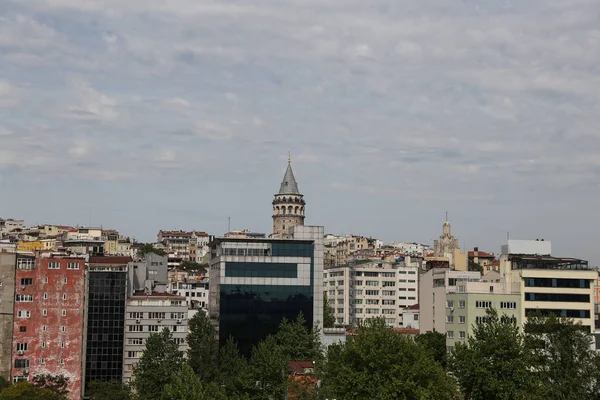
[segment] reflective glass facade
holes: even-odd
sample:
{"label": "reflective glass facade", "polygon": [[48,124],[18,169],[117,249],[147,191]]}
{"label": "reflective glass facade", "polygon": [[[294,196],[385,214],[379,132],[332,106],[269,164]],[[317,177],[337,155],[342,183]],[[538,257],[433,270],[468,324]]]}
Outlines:
{"label": "reflective glass facade", "polygon": [[86,387],[89,382],[96,380],[103,381],[122,380],[123,358],[123,344],[127,281],[127,272],[89,272],[89,281],[88,323],[86,353]]}
{"label": "reflective glass facade", "polygon": [[298,278],[298,265],[290,263],[262,263],[228,262],[225,273],[225,277],[243,277],[282,278]]}
{"label": "reflective glass facade", "polygon": [[590,296],[586,294],[573,294],[551,293],[525,293],[525,301],[536,301],[559,302],[576,302],[589,303],[590,299]]}
{"label": "reflective glass facade", "polygon": [[525,309],[525,313],[526,317],[535,316],[538,312],[544,315],[550,314],[554,314],[559,317],[578,318],[590,318],[590,310],[577,310],[543,309],[530,309]]}
{"label": "reflective glass facade", "polygon": [[306,321],[313,321],[313,286],[294,286],[242,285],[221,285],[220,292],[220,298],[219,334],[220,342],[222,346],[230,335],[237,341],[241,354],[249,356],[252,348],[267,336],[276,332],[283,318],[294,319],[301,311]]}
{"label": "reflective glass facade", "polygon": [[590,288],[590,280],[586,279],[576,279],[554,278],[525,278],[525,287],[542,287],[565,288]]}

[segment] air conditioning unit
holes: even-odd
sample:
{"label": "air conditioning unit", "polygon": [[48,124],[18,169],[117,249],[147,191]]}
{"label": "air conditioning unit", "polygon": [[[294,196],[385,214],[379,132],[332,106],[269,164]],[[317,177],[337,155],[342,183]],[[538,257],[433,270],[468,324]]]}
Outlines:
{"label": "air conditioning unit", "polygon": [[177,323],[182,323],[182,319],[177,319]]}
{"label": "air conditioning unit", "polygon": [[16,353],[18,353],[18,355],[22,356],[24,353],[24,351],[20,350]]}
{"label": "air conditioning unit", "polygon": [[140,319],[136,319],[136,323],[140,324],[138,323],[140,323]]}
{"label": "air conditioning unit", "polygon": [[157,323],[158,321],[160,324],[161,320],[162,319],[157,319]]}

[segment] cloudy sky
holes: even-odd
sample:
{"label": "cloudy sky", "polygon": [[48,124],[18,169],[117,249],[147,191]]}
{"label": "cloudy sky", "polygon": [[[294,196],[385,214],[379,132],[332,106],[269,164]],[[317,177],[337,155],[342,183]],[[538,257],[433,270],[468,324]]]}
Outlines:
{"label": "cloudy sky", "polygon": [[29,223],[95,224],[118,229],[141,240],[152,240],[159,229],[198,229],[222,235],[231,216],[232,228],[271,232],[271,201],[285,170],[289,149],[297,179],[307,201],[307,224],[325,225],[326,232],[370,235],[387,240],[431,242],[440,234],[446,209],[461,245],[497,252],[510,231],[511,238],[543,238],[552,240],[555,255],[582,257],[600,265],[600,209],[600,2],[596,0],[246,0],[2,0],[0,8],[0,217],[24,218]]}

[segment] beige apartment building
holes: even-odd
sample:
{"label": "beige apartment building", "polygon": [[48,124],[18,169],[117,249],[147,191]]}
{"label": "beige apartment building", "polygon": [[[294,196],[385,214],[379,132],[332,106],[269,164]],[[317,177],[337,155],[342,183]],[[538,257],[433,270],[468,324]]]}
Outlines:
{"label": "beige apartment building", "polygon": [[330,305],[334,310],[337,326],[355,326],[370,318],[384,317],[388,326],[393,327],[403,327],[403,309],[418,303],[418,268],[414,266],[407,266],[404,262],[394,263],[387,262],[380,260],[366,260],[352,263],[348,265],[328,268],[324,272],[324,293],[327,297]]}

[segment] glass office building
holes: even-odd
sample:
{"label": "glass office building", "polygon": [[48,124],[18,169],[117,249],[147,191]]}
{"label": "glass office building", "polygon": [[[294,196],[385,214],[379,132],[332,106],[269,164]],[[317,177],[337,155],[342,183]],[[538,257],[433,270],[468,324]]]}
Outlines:
{"label": "glass office building", "polygon": [[209,310],[211,317],[218,321],[219,340],[222,346],[231,335],[238,344],[240,352],[246,356],[250,355],[252,348],[268,335],[275,333],[283,318],[295,319],[301,311],[309,327],[317,326],[322,327],[322,309],[323,227],[294,227],[294,239],[217,239],[211,243],[210,298]]}
{"label": "glass office building", "polygon": [[132,260],[128,257],[92,257],[90,260],[88,280],[88,310],[85,375],[86,388],[90,381],[121,381],[123,372],[123,345],[125,312],[127,288],[127,262]]}

